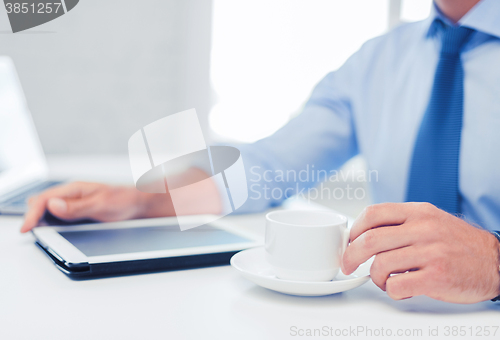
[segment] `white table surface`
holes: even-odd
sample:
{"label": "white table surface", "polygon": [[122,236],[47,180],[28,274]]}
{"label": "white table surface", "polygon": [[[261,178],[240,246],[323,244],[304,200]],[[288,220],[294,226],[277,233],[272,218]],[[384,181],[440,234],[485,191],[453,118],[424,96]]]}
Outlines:
{"label": "white table surface", "polygon": [[[446,338],[472,339],[480,329],[483,333],[482,338],[500,338],[500,328],[495,336],[484,337],[486,325],[492,332],[500,323],[500,305],[489,302],[472,305],[453,305],[421,297],[395,302],[371,282],[349,292],[323,297],[298,297],[281,294],[259,287],[243,278],[231,266],[226,266],[84,281],[72,281],[59,271],[34,244],[33,236],[18,233],[22,218],[0,217],[0,339],[281,339],[314,338],[305,335],[308,329],[333,330],[333,336],[323,334],[315,338],[384,338],[381,334],[392,330],[392,338],[401,338],[395,335],[399,329],[405,339]],[[50,159],[51,168],[57,176],[128,183],[130,173],[126,160],[119,157],[75,157]],[[226,217],[226,219],[262,237],[264,228],[263,214]],[[466,335],[454,337],[446,335],[446,327],[465,326]],[[439,336],[429,336],[429,330],[437,327]],[[335,336],[335,331],[344,333],[344,337]],[[303,330],[304,337],[294,333]],[[366,336],[369,328],[373,336]]]}

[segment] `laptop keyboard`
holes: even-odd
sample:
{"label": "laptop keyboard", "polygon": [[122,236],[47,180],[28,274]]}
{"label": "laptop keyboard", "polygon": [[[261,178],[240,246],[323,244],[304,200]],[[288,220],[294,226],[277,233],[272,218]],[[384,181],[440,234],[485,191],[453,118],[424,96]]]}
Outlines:
{"label": "laptop keyboard", "polygon": [[53,186],[62,183],[58,181],[47,181],[39,184],[23,192],[0,204],[0,214],[7,214],[11,213],[15,214],[20,213],[24,213],[27,207],[27,199],[32,196],[45,190]]}

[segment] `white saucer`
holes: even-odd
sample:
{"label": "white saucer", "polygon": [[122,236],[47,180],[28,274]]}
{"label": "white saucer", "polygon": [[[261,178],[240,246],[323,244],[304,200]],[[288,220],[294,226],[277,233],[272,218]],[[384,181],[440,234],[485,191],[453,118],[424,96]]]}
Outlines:
{"label": "white saucer", "polygon": [[[352,274],[347,276],[340,271],[334,280],[326,282],[305,282],[285,280],[280,279],[275,276],[272,268],[265,259],[264,247],[259,247],[242,251],[234,255],[231,259],[230,263],[236,269],[246,278],[260,286],[279,292],[291,295],[304,296],[321,296],[333,294],[349,290],[360,286],[369,280],[369,275],[360,275],[367,273],[366,268],[360,268]],[[355,274],[358,272],[362,274]]]}

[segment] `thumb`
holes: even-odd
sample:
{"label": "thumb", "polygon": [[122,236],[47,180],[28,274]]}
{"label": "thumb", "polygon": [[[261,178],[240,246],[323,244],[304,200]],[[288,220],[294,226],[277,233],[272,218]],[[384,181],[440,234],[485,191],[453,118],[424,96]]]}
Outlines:
{"label": "thumb", "polygon": [[55,198],[51,198],[48,200],[47,207],[50,212],[57,217],[67,220],[71,220],[92,217],[92,215],[95,211],[95,201],[91,198],[85,197],[83,198],[69,199]]}

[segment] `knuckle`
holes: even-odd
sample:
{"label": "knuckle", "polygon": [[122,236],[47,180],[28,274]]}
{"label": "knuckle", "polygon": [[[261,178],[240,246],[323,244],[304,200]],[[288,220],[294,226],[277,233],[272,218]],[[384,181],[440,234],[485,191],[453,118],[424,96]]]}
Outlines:
{"label": "knuckle", "polygon": [[434,228],[431,222],[430,222],[426,220],[423,220],[419,222],[419,229],[421,233],[428,234],[434,232]]}
{"label": "knuckle", "polygon": [[364,233],[363,232],[362,238],[363,248],[369,250],[371,250],[375,248],[377,244],[377,236],[374,230],[369,230]]}
{"label": "knuckle", "polygon": [[438,276],[440,280],[445,280],[445,279],[447,275],[445,275],[448,271],[448,266],[446,262],[441,260],[442,261],[436,261],[436,262],[433,267],[434,267],[434,270]]}
{"label": "knuckle", "polygon": [[428,202],[422,202],[420,203],[419,203],[422,208],[423,209],[427,211],[432,211],[437,208],[432,204]]}
{"label": "knuckle", "polygon": [[445,251],[441,249],[437,249],[436,251],[435,249],[433,256],[433,261],[432,259],[433,264],[432,266],[437,275],[442,279],[448,275],[442,275],[448,273],[450,269],[450,266]]}
{"label": "knuckle", "polygon": [[373,283],[382,290],[386,291],[386,283],[385,278],[382,277],[382,276],[370,273],[370,277],[371,277]]}
{"label": "knuckle", "polygon": [[418,203],[418,208],[422,215],[423,214],[425,216],[433,216],[438,210],[438,208],[432,204],[427,202],[420,202],[422,203]]}
{"label": "knuckle", "polygon": [[372,268],[374,268],[378,271],[385,270],[387,267],[387,260],[384,253],[381,253],[376,255],[374,261],[372,265]]}
{"label": "knuckle", "polygon": [[387,289],[386,288],[386,281],[388,276],[383,268],[380,264],[380,261],[377,261],[377,260],[378,255],[375,260],[370,269],[370,276],[372,280],[377,286],[383,290]]}
{"label": "knuckle", "polygon": [[372,219],[375,215],[377,210],[377,206],[375,205],[370,205],[366,207],[365,207],[363,215],[368,220]]}
{"label": "knuckle", "polygon": [[34,195],[36,196],[31,196],[28,200],[28,204],[29,206],[33,206],[33,205],[37,204],[40,198],[40,195]]}

